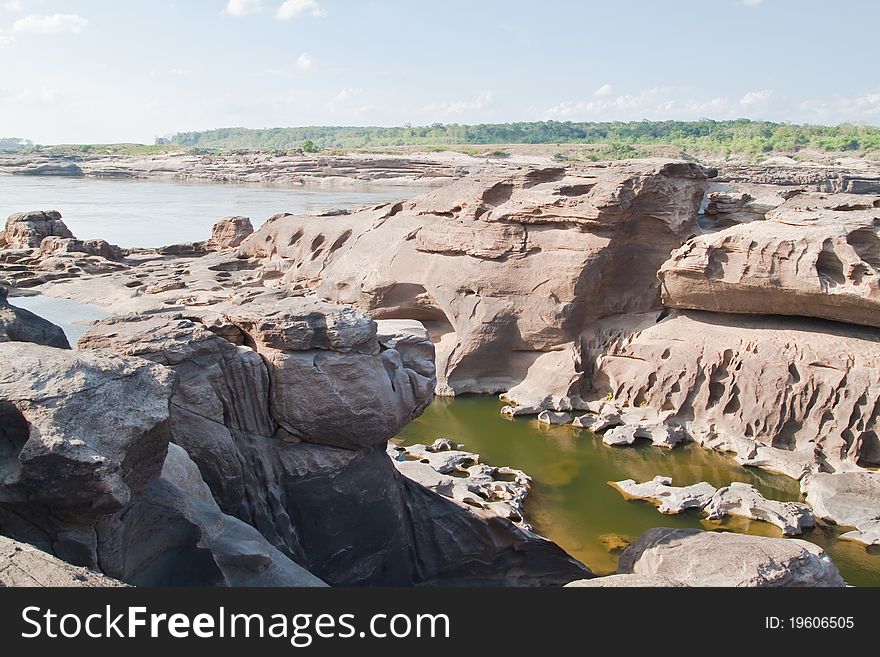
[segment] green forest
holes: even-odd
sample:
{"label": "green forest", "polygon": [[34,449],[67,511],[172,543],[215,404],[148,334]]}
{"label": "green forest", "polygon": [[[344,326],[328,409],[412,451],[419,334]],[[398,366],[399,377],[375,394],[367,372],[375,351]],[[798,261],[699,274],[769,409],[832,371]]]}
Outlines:
{"label": "green forest", "polygon": [[556,121],[469,125],[435,123],[429,126],[377,127],[307,127],[262,129],[228,128],[197,132],[185,132],[157,140],[157,144],[165,144],[194,149],[217,150],[282,150],[301,149],[309,151],[414,146],[533,144],[586,144],[605,145],[601,152],[604,156],[616,158],[636,157],[642,154],[636,145],[663,145],[676,147],[690,154],[712,153],[720,156],[794,153],[806,149],[828,152],[846,152],[877,155],[880,151],[880,127],[845,124],[836,126],[798,125],[741,119],[723,121],[705,120],[695,121],[561,122]]}

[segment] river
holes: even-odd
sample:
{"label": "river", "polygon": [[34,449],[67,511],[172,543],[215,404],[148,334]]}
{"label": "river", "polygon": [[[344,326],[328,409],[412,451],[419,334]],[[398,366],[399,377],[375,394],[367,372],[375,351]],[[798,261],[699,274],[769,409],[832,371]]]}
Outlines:
{"label": "river", "polygon": [[[741,467],[729,457],[694,446],[669,450],[647,446],[612,448],[604,446],[596,435],[567,426],[547,428],[528,418],[506,419],[499,414],[501,404],[495,397],[465,396],[454,400],[439,398],[422,416],[404,429],[398,440],[406,444],[431,442],[439,437],[448,437],[481,455],[486,464],[519,468],[533,478],[532,492],[526,506],[527,516],[538,532],[554,541],[602,575],[614,572],[620,552],[620,539],[631,540],[654,526],[689,527],[781,537],[780,529],[766,523],[737,520],[719,524],[703,520],[696,514],[662,515],[648,502],[626,500],[606,482],[630,478],[643,482],[657,475],[671,476],[676,486],[706,481],[719,488],[735,480],[753,484],[769,499],[800,501],[798,484],[790,478]],[[27,209],[58,209],[74,233],[83,238],[99,237],[124,246],[152,246],[205,239],[216,219],[229,215],[251,216],[255,227],[277,212],[306,213],[333,207],[352,208],[402,198],[428,189],[367,183],[334,187],[282,188],[235,185],[181,184],[151,181],[113,181],[85,179],[0,177],[0,216]],[[880,587],[880,549],[838,539],[839,531],[822,526],[802,536],[828,550],[848,584]],[[37,296],[14,298],[9,301],[46,317],[63,327],[73,345],[91,322],[109,314],[102,307]]]}
{"label": "river", "polygon": [[[659,475],[672,477],[674,485],[685,486],[705,480],[717,488],[738,480],[756,486],[766,498],[784,501],[801,501],[797,482],[788,477],[740,466],[730,457],[693,445],[670,450],[649,445],[617,448],[605,446],[597,435],[568,426],[547,427],[530,418],[507,419],[499,413],[502,405],[495,397],[465,396],[454,399],[438,398],[420,418],[405,427],[398,440],[404,444],[430,443],[439,437],[448,437],[471,452],[479,453],[484,464],[520,468],[533,478],[532,490],[526,505],[526,516],[538,532],[554,541],[599,574],[614,573],[620,552],[618,538],[630,541],[645,531],[657,526],[735,531],[781,538],[781,530],[768,523],[736,519],[722,524],[702,520],[698,514],[662,515],[647,501],[628,501],[607,482],[631,478],[641,482]],[[839,531],[822,526],[800,536],[828,551],[846,581],[851,585],[880,586],[880,549],[868,548],[858,543],[838,540]]]}
{"label": "river", "polygon": [[237,215],[249,217],[256,229],[270,217],[281,212],[296,214],[315,214],[331,208],[357,208],[409,197],[432,189],[426,184],[392,185],[374,181],[292,187],[272,187],[238,184],[188,184],[151,180],[109,180],[82,178],[0,176],[0,222],[14,212],[33,210],[58,210],[73,233],[81,239],[102,239],[123,247],[152,247],[208,239],[212,225],[225,216]]}

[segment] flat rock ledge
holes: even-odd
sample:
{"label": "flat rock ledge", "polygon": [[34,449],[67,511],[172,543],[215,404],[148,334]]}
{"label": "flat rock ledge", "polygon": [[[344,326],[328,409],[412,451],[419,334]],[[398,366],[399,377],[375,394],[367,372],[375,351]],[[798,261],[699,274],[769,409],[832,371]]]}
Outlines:
{"label": "flat rock ledge", "polygon": [[684,487],[672,487],[672,479],[668,477],[658,476],[649,482],[638,483],[631,479],[615,482],[609,482],[611,486],[618,490],[627,499],[647,500],[657,505],[660,512],[666,514],[678,514],[690,509],[702,510],[712,499],[716,493],[716,489],[708,483],[704,482]]}
{"label": "flat rock ledge", "polygon": [[859,542],[869,546],[880,545],[880,474],[867,472],[846,472],[835,474],[817,473],[805,477],[801,482],[801,488],[817,516],[825,521],[854,529],[841,535],[841,539]]}
{"label": "flat rock ledge", "polygon": [[670,578],[689,586],[712,587],[844,587],[845,583],[829,556],[817,545],[798,539],[782,539],[717,532],[659,527],[645,533],[621,555],[617,573]]}
{"label": "flat rock ledge", "polygon": [[785,536],[799,535],[806,529],[813,527],[817,524],[809,505],[793,502],[781,502],[764,498],[757,489],[747,483],[733,482],[728,486],[717,489],[705,482],[682,487],[672,486],[672,478],[659,476],[648,482],[638,483],[631,479],[608,483],[628,499],[646,500],[657,505],[660,512],[666,514],[677,514],[693,509],[704,512],[709,520],[720,520],[728,516],[734,516],[770,523],[780,528]]}
{"label": "flat rock ledge", "polygon": [[34,547],[0,535],[0,587],[125,587],[123,583],[86,568],[72,565]]}
{"label": "flat rock ledge", "polygon": [[479,454],[459,450],[453,441],[440,438],[429,446],[419,444],[406,447],[389,443],[387,451],[398,471],[406,477],[484,517],[498,517],[506,519],[526,530],[533,529],[525,519],[524,506],[530,490],[531,478],[523,471],[507,467],[495,467],[481,463]]}
{"label": "flat rock ledge", "polygon": [[564,588],[651,588],[658,587],[675,588],[686,587],[686,584],[663,576],[631,574],[616,574],[592,579],[577,580],[566,584]]}

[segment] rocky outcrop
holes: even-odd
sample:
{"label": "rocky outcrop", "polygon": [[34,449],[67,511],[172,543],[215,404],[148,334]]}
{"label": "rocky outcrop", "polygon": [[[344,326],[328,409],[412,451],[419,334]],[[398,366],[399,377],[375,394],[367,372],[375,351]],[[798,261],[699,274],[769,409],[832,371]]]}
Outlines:
{"label": "rocky outcrop", "polygon": [[877,327],[880,323],[880,240],[878,222],[880,211],[873,204],[873,196],[798,194],[767,214],[767,221],[759,221],[696,237],[677,250],[659,270],[664,302],[668,307],[734,313],[810,316]]}
{"label": "rocky outcrop", "polygon": [[498,517],[506,519],[529,531],[531,527],[525,520],[524,506],[530,490],[531,478],[520,470],[507,467],[496,467],[481,463],[479,454],[458,450],[452,440],[439,439],[429,446],[423,445],[402,446],[389,445],[388,452],[399,472],[408,478],[433,491],[462,505],[483,517]]}
{"label": "rocky outcrop", "polygon": [[646,532],[620,556],[618,573],[646,576],[660,576],[691,586],[734,587],[841,587],[845,584],[838,571],[826,553],[814,544],[798,539],[782,539],[684,529],[674,529],[659,527]]}
{"label": "rocky outcrop", "polygon": [[255,527],[269,543],[329,584],[560,584],[591,573],[551,543],[497,516],[482,517],[398,474],[383,445],[430,402],[434,386],[430,341],[411,324],[381,326],[354,310],[313,299],[269,294],[208,310],[121,317],[103,321],[82,338],[79,347],[139,356],[172,368],[179,378],[170,402],[173,437],[197,465],[221,511]]}
{"label": "rocky outcrop", "polygon": [[238,519],[221,512],[195,464],[180,446],[170,444],[161,475],[118,513],[101,521],[96,528],[97,561],[103,572],[138,586],[260,586],[306,587],[323,586],[323,582],[268,543],[256,529]]}
{"label": "rocky outcrop", "polygon": [[7,301],[7,289],[0,285],[0,343],[7,342],[27,342],[64,349],[71,348],[62,329],[54,324],[31,312],[14,306]]}
{"label": "rocky outcrop", "polygon": [[112,261],[119,261],[123,258],[121,249],[103,240],[81,240],[73,238],[64,238],[51,236],[43,239],[39,247],[41,257],[49,257],[62,255],[79,254],[100,257]]}
{"label": "rocky outcrop", "polygon": [[848,472],[836,474],[819,473],[810,475],[802,480],[801,487],[816,516],[828,522],[855,529],[842,534],[841,538],[871,545],[880,545],[880,507],[877,502],[880,498],[880,477],[877,473],[865,472]]}
{"label": "rocky outcrop", "polygon": [[43,239],[51,236],[61,238],[74,238],[74,236],[62,220],[60,212],[54,211],[31,211],[13,214],[7,218],[4,232],[0,238],[0,247],[12,249],[39,249]]}
{"label": "rocky outcrop", "polygon": [[660,512],[666,514],[678,514],[690,509],[702,510],[713,498],[716,493],[716,488],[705,482],[683,487],[672,486],[672,478],[659,476],[648,482],[638,483],[631,479],[615,482],[609,482],[611,486],[617,489],[625,498],[647,500],[657,505]]}
{"label": "rocky outcrop", "polygon": [[655,575],[623,574],[617,574],[585,580],[577,580],[564,585],[569,588],[624,588],[673,587],[673,588],[687,586],[682,583],[666,577]]}
{"label": "rocky outcrop", "polygon": [[353,304],[379,319],[413,319],[425,323],[437,348],[438,389],[441,393],[504,392],[522,382],[539,358],[575,340],[585,321],[613,314],[661,308],[655,270],[694,230],[697,211],[707,184],[707,172],[694,164],[663,161],[642,161],[581,170],[558,168],[532,169],[504,175],[477,175],[416,199],[320,220],[279,214],[239,247],[240,257],[260,259],[258,273],[264,283],[292,290],[306,289],[331,300]]}
{"label": "rocky outcrop", "polygon": [[798,477],[811,470],[839,471],[880,462],[880,443],[877,438],[880,395],[875,374],[880,363],[880,343],[874,331],[817,320],[709,314],[693,311],[618,317],[600,322],[584,335],[582,358],[584,370],[584,396],[611,397],[620,405],[645,406],[660,410],[669,422],[676,422],[701,444],[736,453],[742,463],[776,470]]}
{"label": "rocky outcrop", "polygon": [[115,587],[124,586],[122,583],[87,568],[74,566],[28,544],[18,542],[0,535],[0,587]]}
{"label": "rocky outcrop", "polygon": [[815,526],[816,522],[809,506],[795,502],[781,502],[764,498],[753,486],[739,482],[735,482],[718,490],[704,509],[709,520],[721,519],[727,516],[736,516],[771,523],[780,528],[785,536],[799,535],[806,529]]}
{"label": "rocky outcrop", "polygon": [[249,236],[255,232],[249,218],[240,216],[232,216],[223,218],[212,227],[211,236],[207,243],[207,249],[211,251],[217,251],[225,249],[237,247]]}
{"label": "rocky outcrop", "polygon": [[73,528],[90,526],[109,514],[117,512],[160,473],[168,439],[169,400],[174,376],[169,370],[140,359],[98,353],[69,351],[30,344],[10,342],[0,344],[0,360],[5,364],[0,373],[0,525],[21,521],[51,536]]}

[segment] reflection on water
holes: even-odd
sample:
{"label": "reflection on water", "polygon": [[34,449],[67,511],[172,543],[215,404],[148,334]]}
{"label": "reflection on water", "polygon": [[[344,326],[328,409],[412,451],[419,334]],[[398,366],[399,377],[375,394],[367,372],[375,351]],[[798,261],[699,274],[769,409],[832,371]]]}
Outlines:
{"label": "reflection on water", "polygon": [[90,327],[94,321],[110,316],[111,312],[100,306],[75,302],[65,299],[36,295],[38,296],[12,297],[8,299],[11,304],[30,311],[59,326],[65,333],[71,346],[75,348],[78,340]]}
{"label": "reflection on water", "polygon": [[73,233],[81,239],[103,239],[123,247],[151,247],[207,239],[212,225],[224,216],[239,215],[250,217],[256,229],[272,215],[284,212],[295,214],[315,214],[330,208],[356,208],[414,196],[429,190],[427,185],[396,186],[377,182],[352,182],[336,185],[297,187],[268,187],[256,185],[188,184],[146,180],[106,180],[81,178],[0,176],[0,225],[11,213],[32,210],[58,210]]}
{"label": "reflection on water", "polygon": [[[429,443],[438,437],[447,437],[480,455],[487,464],[520,468],[533,477],[533,488],[525,511],[536,529],[601,574],[614,572],[623,540],[631,540],[652,527],[700,528],[781,537],[781,530],[767,523],[735,519],[713,524],[695,513],[665,516],[647,502],[626,500],[606,482],[631,478],[641,482],[659,475],[672,476],[674,485],[690,485],[704,480],[719,488],[736,480],[753,484],[769,499],[799,501],[798,483],[787,477],[741,467],[731,458],[693,445],[671,450],[647,446],[631,448],[609,448],[590,432],[579,432],[570,426],[546,427],[528,418],[506,419],[499,414],[501,404],[493,397],[461,397],[454,400],[438,398],[423,416],[405,428],[399,439],[406,444]],[[802,537],[827,549],[849,584],[880,586],[880,555],[859,544],[837,540],[838,532],[828,528],[817,528]]]}

